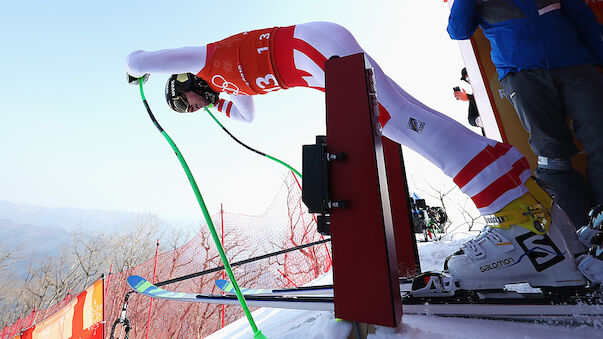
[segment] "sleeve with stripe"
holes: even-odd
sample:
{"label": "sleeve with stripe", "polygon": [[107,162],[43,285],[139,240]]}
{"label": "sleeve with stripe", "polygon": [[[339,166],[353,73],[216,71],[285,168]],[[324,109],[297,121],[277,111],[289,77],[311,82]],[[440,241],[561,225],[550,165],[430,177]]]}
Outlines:
{"label": "sleeve with stripe", "polygon": [[253,119],[255,114],[254,109],[253,100],[251,96],[235,96],[231,96],[231,101],[222,99],[219,99],[215,106],[217,110],[223,113],[228,117],[238,121],[251,122]]}

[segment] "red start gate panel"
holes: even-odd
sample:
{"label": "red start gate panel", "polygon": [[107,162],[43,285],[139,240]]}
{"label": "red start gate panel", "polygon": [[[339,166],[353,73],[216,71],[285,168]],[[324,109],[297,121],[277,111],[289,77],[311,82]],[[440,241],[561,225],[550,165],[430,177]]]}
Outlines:
{"label": "red start gate panel", "polygon": [[373,112],[378,109],[370,93],[374,93],[372,70],[362,53],[350,56],[329,60],[325,63],[327,124],[326,151],[331,154],[343,154],[343,160],[328,161],[328,200],[342,207],[330,209],[330,227],[333,256],[333,276],[334,282],[335,316],[342,319],[392,327],[397,327],[402,316],[402,307],[398,279],[398,268],[393,225],[382,140],[376,129],[377,117]]}

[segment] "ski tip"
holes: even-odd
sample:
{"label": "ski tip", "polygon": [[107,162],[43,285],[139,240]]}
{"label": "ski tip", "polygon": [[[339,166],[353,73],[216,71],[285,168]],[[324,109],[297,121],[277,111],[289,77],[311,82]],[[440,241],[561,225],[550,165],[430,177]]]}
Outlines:
{"label": "ski tip", "polygon": [[217,281],[216,279],[215,285],[221,290],[227,293],[233,293],[234,288],[232,284],[227,280],[222,279],[218,279]]}
{"label": "ski tip", "polygon": [[127,282],[130,286],[132,288],[136,290],[138,290],[140,286],[144,284],[147,280],[137,275],[132,275],[127,278]]}
{"label": "ski tip", "polygon": [[[235,288],[234,286],[230,281],[222,279],[218,279],[215,283],[217,287],[221,290],[226,293],[235,294]],[[239,289],[243,292],[241,293],[246,293],[250,290],[245,288],[241,288]]]}

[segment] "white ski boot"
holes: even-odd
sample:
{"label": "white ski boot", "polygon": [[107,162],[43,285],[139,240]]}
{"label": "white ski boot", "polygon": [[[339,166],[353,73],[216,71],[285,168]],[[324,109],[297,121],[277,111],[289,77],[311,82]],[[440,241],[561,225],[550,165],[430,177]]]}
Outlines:
{"label": "white ski boot", "polygon": [[533,287],[565,287],[586,286],[586,281],[581,273],[577,270],[573,254],[586,249],[577,239],[574,226],[567,216],[533,180],[529,179],[526,185],[530,192],[509,204],[504,209],[487,219],[491,225],[485,227],[477,237],[464,244],[461,249],[447,258],[444,267],[452,279],[450,286],[454,289],[470,290],[501,289],[509,284],[520,283],[528,283]]}

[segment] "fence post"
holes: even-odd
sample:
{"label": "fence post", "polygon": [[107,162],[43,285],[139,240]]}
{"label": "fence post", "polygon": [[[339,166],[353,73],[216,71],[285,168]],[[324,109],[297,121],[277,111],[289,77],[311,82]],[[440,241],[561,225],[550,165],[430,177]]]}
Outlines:
{"label": "fence post", "polygon": [[17,321],[15,328],[15,330],[13,334],[12,332],[12,336],[15,336],[15,334],[20,333],[21,329],[22,315],[23,314],[21,314]]}
{"label": "fence post", "polygon": [[[155,258],[154,265],[154,269],[152,277],[152,281],[153,285],[155,282],[157,265],[158,257],[158,255],[159,239],[157,239],[156,248]],[[151,318],[152,308],[153,298],[150,298],[148,319],[145,337],[145,339],[149,338],[148,337],[150,324]]]}
{"label": "fence post", "polygon": [[35,322],[36,306],[34,306],[34,309],[33,309],[30,323],[28,327],[34,326],[33,325]]}
{"label": "fence post", "polygon": [[105,293],[106,295],[109,287],[110,278],[112,273],[112,268],[113,264],[111,264],[110,267],[110,269],[107,276],[107,281],[105,285]]}

